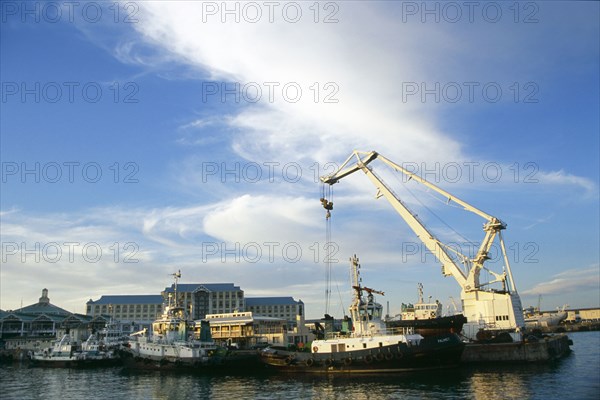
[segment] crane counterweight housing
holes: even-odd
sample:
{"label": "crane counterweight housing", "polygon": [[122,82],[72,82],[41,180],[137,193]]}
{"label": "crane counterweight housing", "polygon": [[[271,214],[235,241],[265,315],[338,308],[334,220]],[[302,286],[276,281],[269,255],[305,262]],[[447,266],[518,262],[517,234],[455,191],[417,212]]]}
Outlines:
{"label": "crane counterweight housing", "polygon": [[[453,277],[461,288],[462,311],[468,322],[463,326],[463,334],[472,339],[508,332],[514,341],[521,341],[520,332],[524,326],[524,320],[521,302],[512,275],[501,231],[506,229],[506,224],[499,219],[475,207],[374,151],[368,152],[354,151],[345,161],[337,171],[320,179],[323,184],[333,185],[345,177],[359,170],[365,173],[377,190],[376,197],[385,197],[417,236],[442,265],[442,275]],[[465,210],[482,217],[485,221],[483,228],[485,235],[475,256],[471,259],[441,242],[436,237],[378,175],[369,164],[378,159],[400,173],[406,175],[409,181],[415,181],[438,193],[450,202],[460,205]],[[497,273],[483,266],[489,258],[489,251],[497,238],[500,243],[505,269],[504,273]],[[489,282],[480,282],[480,273],[483,268],[495,278]],[[492,289],[490,285],[494,283],[501,283],[503,289]],[[461,264],[465,266],[466,272]]]}

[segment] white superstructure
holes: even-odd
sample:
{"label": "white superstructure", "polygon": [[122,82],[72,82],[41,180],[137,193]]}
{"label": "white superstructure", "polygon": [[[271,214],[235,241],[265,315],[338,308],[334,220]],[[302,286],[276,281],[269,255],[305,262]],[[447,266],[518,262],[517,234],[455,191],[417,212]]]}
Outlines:
{"label": "white superstructure", "polygon": [[152,331],[150,335],[146,329],[131,335],[128,344],[128,352],[135,357],[147,360],[158,361],[165,363],[202,364],[207,362],[217,347],[212,340],[196,340],[193,336],[193,326],[184,308],[179,306],[177,302],[177,282],[181,276],[180,272],[173,274],[175,281],[175,288],[174,295],[170,295],[168,305],[164,307],[164,313],[152,323]]}
{"label": "white superstructure", "polygon": [[[313,353],[327,353],[348,352],[369,349],[373,349],[405,343],[409,346],[418,344],[424,338],[420,335],[412,333],[412,329],[388,329],[382,319],[383,308],[381,304],[375,302],[373,293],[384,295],[384,293],[361,285],[359,259],[355,255],[351,258],[352,286],[354,290],[354,297],[349,309],[352,325],[352,330],[351,334],[331,333],[325,340],[313,340],[311,349]],[[363,295],[363,291],[367,293],[366,300]]]}

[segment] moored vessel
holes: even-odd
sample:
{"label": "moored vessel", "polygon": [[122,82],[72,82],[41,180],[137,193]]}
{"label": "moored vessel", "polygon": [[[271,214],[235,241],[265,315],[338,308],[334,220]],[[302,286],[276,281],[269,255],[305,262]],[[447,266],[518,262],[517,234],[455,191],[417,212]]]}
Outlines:
{"label": "moored vessel", "polygon": [[438,300],[425,302],[423,295],[423,286],[420,282],[418,285],[418,301],[413,304],[402,304],[400,319],[389,319],[385,321],[388,328],[413,328],[415,332],[420,334],[425,337],[447,333],[460,333],[464,324],[468,320],[461,314],[442,316],[442,304]]}
{"label": "moored vessel", "polygon": [[117,353],[105,347],[94,334],[90,335],[80,346],[73,342],[69,334],[64,334],[62,338],[56,341],[51,348],[43,348],[29,354],[31,366],[38,366],[66,368],[100,367],[117,365],[120,361]]}
{"label": "moored vessel", "polygon": [[209,326],[207,321],[202,321],[201,330],[199,338],[194,337],[193,323],[188,317],[184,308],[178,305],[177,298],[177,283],[182,274],[178,272],[173,275],[175,279],[175,290],[173,296],[169,295],[169,300],[161,316],[153,322],[151,333],[146,329],[132,334],[121,353],[125,366],[130,368],[167,370],[174,369],[204,369],[219,363],[221,359],[218,355],[218,348],[211,338]]}
{"label": "moored vessel", "polygon": [[274,369],[287,372],[327,373],[374,373],[411,371],[455,366],[459,363],[464,346],[458,335],[449,333],[425,337],[406,328],[388,329],[382,319],[383,307],[374,301],[374,293],[383,295],[383,293],[361,285],[358,259],[355,255],[351,260],[353,279],[354,298],[349,309],[352,327],[346,332],[328,333],[324,339],[313,341],[308,352],[290,351],[283,347],[269,347],[263,350],[260,355],[262,362]]}

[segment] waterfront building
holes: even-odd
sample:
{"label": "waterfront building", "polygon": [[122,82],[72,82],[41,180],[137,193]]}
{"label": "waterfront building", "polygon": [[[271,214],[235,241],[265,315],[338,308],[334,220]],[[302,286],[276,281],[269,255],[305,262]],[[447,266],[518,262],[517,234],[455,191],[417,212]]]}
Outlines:
{"label": "waterfront building", "polygon": [[[235,313],[212,314],[206,314],[205,319],[209,321],[210,325],[212,339],[217,343],[222,345],[233,346],[246,349],[269,344],[277,344],[282,345],[286,343],[286,320],[282,318],[277,318],[255,315],[251,312],[233,312]],[[200,332],[200,321],[196,321],[195,328],[195,332]]]}
{"label": "waterfront building", "polygon": [[0,313],[0,336],[6,349],[14,349],[33,350],[36,346],[45,345],[54,341],[57,336],[61,336],[68,332],[75,342],[87,339],[90,333],[105,326],[106,319],[99,317],[94,317],[70,312],[50,303],[48,295],[48,289],[44,288],[38,302],[12,311],[4,311]]}
{"label": "waterfront building", "polygon": [[0,337],[3,339],[14,337],[32,337],[55,336],[62,321],[72,314],[72,313],[55,305],[51,304],[48,294],[48,289],[44,288],[38,302],[15,310],[0,312]]}
{"label": "waterfront building", "polygon": [[[205,318],[208,314],[222,314],[231,313],[245,310],[245,305],[244,292],[240,288],[232,283],[206,283],[184,284],[177,284],[177,303],[186,309],[193,320],[197,320]],[[175,289],[173,284],[161,293],[166,304],[168,301],[169,295],[173,295]]]}
{"label": "waterfront building", "polygon": [[579,309],[579,315],[580,317],[582,322],[600,322],[600,309],[598,308],[587,308],[583,309]]}
{"label": "waterfront building", "polygon": [[246,300],[246,311],[250,311],[256,315],[285,319],[290,327],[297,325],[298,316],[304,318],[304,303],[300,300],[296,301],[291,297],[248,297]]}
{"label": "waterfront building", "polygon": [[32,304],[13,311],[19,313],[38,315],[44,314],[45,315],[49,315],[68,316],[72,313],[55,305],[51,304],[48,295],[48,288],[42,289],[42,294],[37,303]]}
{"label": "waterfront building", "polygon": [[596,323],[600,322],[600,308],[582,308],[578,309],[568,310],[568,315],[565,321],[567,323]]}
{"label": "waterfront building", "polygon": [[304,316],[304,303],[300,300],[296,301],[291,297],[248,297],[246,300],[246,310],[258,315],[267,317],[284,319],[286,323],[285,343],[289,345],[302,345],[311,341],[314,339],[313,330],[306,323]]}
{"label": "waterfront building", "polygon": [[163,312],[163,299],[161,295],[103,295],[97,300],[90,299],[86,304],[86,315],[93,317],[103,316],[112,321],[119,324],[121,329],[125,332],[132,332],[147,327],[151,326],[152,322]]}
{"label": "waterfront building", "polygon": [[37,350],[41,348],[45,348],[52,347],[57,338],[48,336],[44,337],[15,336],[13,336],[15,337],[8,337],[2,339],[3,345],[0,349],[8,350],[15,351],[13,350],[33,351]]}

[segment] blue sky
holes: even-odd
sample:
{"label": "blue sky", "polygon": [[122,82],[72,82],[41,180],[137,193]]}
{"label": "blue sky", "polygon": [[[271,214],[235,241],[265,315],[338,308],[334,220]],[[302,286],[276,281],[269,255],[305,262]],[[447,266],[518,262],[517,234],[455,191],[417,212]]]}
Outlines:
{"label": "blue sky", "polygon": [[[184,282],[235,282],[250,296],[289,295],[306,302],[308,316],[319,317],[325,309],[325,223],[316,176],[341,163],[354,150],[376,150],[395,162],[415,168],[445,189],[508,223],[505,233],[514,277],[524,305],[536,304],[541,294],[543,308],[600,306],[599,223],[599,4],[595,2],[474,2],[471,9],[459,2],[323,2],[229,3],[226,10],[220,2],[123,2],[117,10],[112,2],[5,2],[1,3],[1,124],[2,189],[0,198],[2,254],[0,309],[13,309],[35,301],[46,286],[53,304],[82,313],[86,300],[106,294],[157,293],[170,283],[169,274],[181,268]],[[349,301],[347,258],[356,252],[362,260],[365,284],[384,291],[394,314],[403,302],[416,301],[416,284],[423,281],[426,293],[446,303],[459,297],[459,287],[451,277],[443,278],[432,255],[406,253],[420,243],[384,199],[375,200],[373,186],[359,173],[336,184],[331,234],[336,252],[333,274],[332,312],[338,316]],[[466,253],[470,247],[459,234],[474,242],[482,240],[481,220],[434,201],[427,193],[414,188],[428,208],[411,198],[405,199],[442,241],[461,243]],[[397,191],[407,196],[401,178],[386,174]]]}

